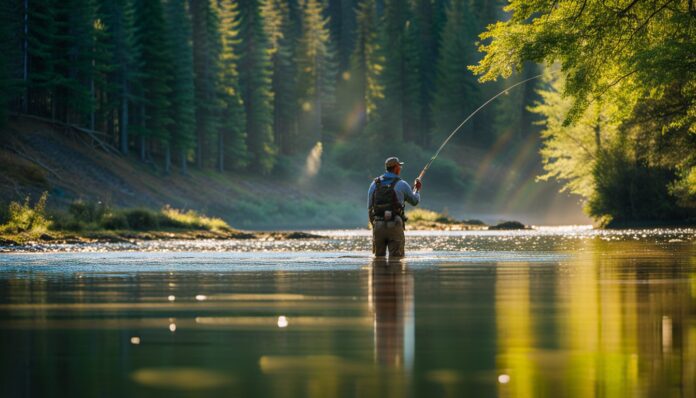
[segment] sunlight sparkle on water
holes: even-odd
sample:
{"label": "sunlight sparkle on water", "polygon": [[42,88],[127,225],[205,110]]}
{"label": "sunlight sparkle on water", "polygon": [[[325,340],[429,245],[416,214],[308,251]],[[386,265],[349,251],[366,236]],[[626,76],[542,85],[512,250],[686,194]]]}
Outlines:
{"label": "sunlight sparkle on water", "polygon": [[140,338],[141,337],[135,336],[133,337],[131,337],[130,342],[134,345],[139,345],[141,341]]}
{"label": "sunlight sparkle on water", "polygon": [[173,295],[169,295],[168,297],[168,301],[172,302],[175,301],[176,297]]}
{"label": "sunlight sparkle on water", "polygon": [[510,376],[506,374],[502,374],[498,376],[498,382],[501,384],[505,384],[509,383],[510,379]]}
{"label": "sunlight sparkle on water", "polygon": [[207,298],[207,296],[200,294],[198,295],[196,295],[195,298],[197,301],[205,301]]}
{"label": "sunlight sparkle on water", "polygon": [[288,326],[288,321],[286,317],[284,316],[279,316],[277,322],[278,327],[280,328],[284,328]]}

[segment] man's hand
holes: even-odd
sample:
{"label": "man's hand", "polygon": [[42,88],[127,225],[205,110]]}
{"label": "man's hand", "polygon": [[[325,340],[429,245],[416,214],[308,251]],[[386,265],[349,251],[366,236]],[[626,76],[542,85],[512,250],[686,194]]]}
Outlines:
{"label": "man's hand", "polygon": [[416,192],[419,192],[421,190],[422,184],[420,179],[418,177],[414,182],[414,188]]}

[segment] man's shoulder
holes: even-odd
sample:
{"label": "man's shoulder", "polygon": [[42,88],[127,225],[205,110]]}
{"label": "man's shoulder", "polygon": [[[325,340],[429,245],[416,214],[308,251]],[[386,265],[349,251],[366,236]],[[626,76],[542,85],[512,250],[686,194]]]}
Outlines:
{"label": "man's shoulder", "polygon": [[400,180],[396,183],[396,187],[399,187],[404,188],[410,190],[410,186],[407,182],[402,179],[398,179]]}

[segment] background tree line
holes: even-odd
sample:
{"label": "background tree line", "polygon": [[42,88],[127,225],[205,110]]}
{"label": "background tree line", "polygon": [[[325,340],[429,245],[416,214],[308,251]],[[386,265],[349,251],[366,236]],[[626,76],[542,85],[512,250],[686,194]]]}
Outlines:
{"label": "background tree line", "polygon": [[[133,153],[169,173],[173,166],[184,173],[192,165],[200,169],[251,170],[264,174],[288,168],[287,158],[303,157],[320,141],[326,156],[360,171],[364,164],[352,161],[368,147],[376,148],[368,154],[377,163],[388,153],[403,151],[414,153],[433,146],[499,84],[481,86],[465,67],[479,59],[473,42],[486,25],[503,15],[498,0],[84,0],[18,0],[3,2],[1,11],[0,118],[7,120],[8,112],[39,116],[102,133],[123,154]],[[473,145],[488,146],[512,124],[519,132],[531,130],[523,108],[535,94],[531,91],[502,103],[507,112],[491,109],[469,126],[464,139]],[[508,119],[495,120],[502,112]]]}

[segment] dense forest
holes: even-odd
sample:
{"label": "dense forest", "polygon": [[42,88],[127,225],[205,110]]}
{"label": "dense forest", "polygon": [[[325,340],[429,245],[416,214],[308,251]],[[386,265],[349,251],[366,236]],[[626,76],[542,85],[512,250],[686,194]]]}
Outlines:
{"label": "dense forest", "polygon": [[[3,2],[0,11],[0,124],[27,115],[78,128],[104,140],[104,146],[152,165],[160,174],[186,173],[190,167],[227,173],[251,172],[261,175],[291,173],[310,156],[321,158],[326,165],[341,165],[341,176],[354,172],[363,178],[378,169],[385,155],[395,154],[423,161],[461,119],[501,88],[539,73],[548,64],[546,78],[513,90],[479,114],[457,137],[458,142],[486,150],[498,144],[512,149],[525,137],[543,132],[544,144],[541,153],[549,177],[565,181],[569,190],[587,198],[590,215],[621,220],[681,219],[694,216],[696,205],[696,153],[694,119],[695,26],[693,4],[683,1],[632,1],[614,8],[592,1],[562,1],[553,7],[527,0],[515,0],[506,9],[500,0],[20,0]],[[431,175],[465,191],[467,176],[451,158],[435,162]]]}
{"label": "dense forest", "polygon": [[[478,60],[474,43],[479,32],[495,19],[501,4],[494,1],[374,1],[340,0],[324,2],[317,0],[126,0],[112,1],[90,0],[35,0],[4,2],[3,21],[2,109],[7,112],[35,115],[105,133],[109,141],[124,154],[134,151],[141,160],[158,164],[167,173],[176,165],[184,173],[189,165],[224,170],[253,170],[263,174],[271,173],[283,157],[306,153],[320,142],[325,151],[352,141],[349,153],[366,145],[414,145],[427,148],[455,125],[464,114],[480,102],[482,90],[466,66]],[[474,139],[484,144],[496,139],[485,116],[469,127]],[[517,102],[518,113],[523,113],[523,101]]]}

